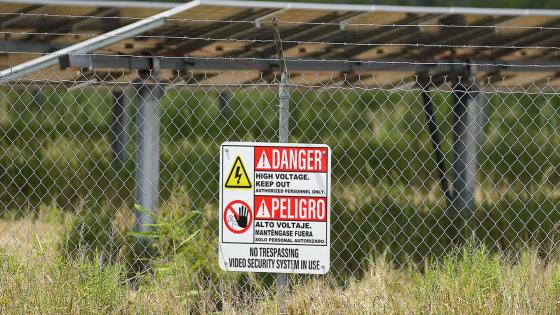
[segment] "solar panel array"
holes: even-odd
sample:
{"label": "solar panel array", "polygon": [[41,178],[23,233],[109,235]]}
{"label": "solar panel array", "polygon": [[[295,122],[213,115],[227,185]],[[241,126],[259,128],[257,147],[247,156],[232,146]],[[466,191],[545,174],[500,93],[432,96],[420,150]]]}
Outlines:
{"label": "solar panel array", "polygon": [[[557,86],[560,82],[558,74],[560,67],[553,62],[560,52],[560,15],[555,11],[480,10],[381,6],[352,6],[304,5],[258,2],[203,2],[189,9],[167,18],[162,26],[134,36],[122,36],[121,40],[95,52],[96,55],[157,56],[164,58],[187,57],[209,58],[215,61],[213,67],[191,67],[192,62],[179,69],[164,72],[163,77],[176,82],[178,76],[196,77],[196,83],[212,81],[211,68],[220,68],[220,62],[246,63],[250,71],[239,77],[239,83],[270,79],[277,70],[275,66],[276,52],[270,20],[274,16],[278,17],[286,59],[314,61],[314,65],[290,69],[292,82],[324,84],[326,80],[347,80],[349,76],[358,78],[362,85],[374,80],[376,85],[393,86],[415,81],[419,70],[445,75],[446,71],[434,66],[462,63],[466,60],[481,66],[481,76],[498,86]],[[63,47],[96,37],[123,26],[154,15],[176,5],[168,3],[106,2],[29,2],[28,1],[2,1],[3,10],[0,19],[1,50],[0,67],[6,68],[51,52]],[[111,77],[120,81],[131,81],[137,72],[126,65],[116,66],[95,65],[96,70],[65,73],[66,77],[70,76]],[[323,64],[325,60],[351,62],[349,66],[331,68]],[[266,69],[252,64],[255,59],[272,61]],[[355,69],[364,63],[375,63],[375,67]],[[423,65],[427,67],[402,67],[403,64]]]}

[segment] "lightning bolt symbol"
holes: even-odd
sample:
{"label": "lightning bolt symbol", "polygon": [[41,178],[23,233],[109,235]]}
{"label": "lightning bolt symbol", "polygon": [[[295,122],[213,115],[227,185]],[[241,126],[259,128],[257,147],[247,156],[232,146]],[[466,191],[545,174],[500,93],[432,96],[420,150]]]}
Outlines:
{"label": "lightning bolt symbol", "polygon": [[233,177],[237,178],[237,184],[239,184],[240,183],[242,174],[240,172],[240,167],[238,166],[236,167],[235,176]]}

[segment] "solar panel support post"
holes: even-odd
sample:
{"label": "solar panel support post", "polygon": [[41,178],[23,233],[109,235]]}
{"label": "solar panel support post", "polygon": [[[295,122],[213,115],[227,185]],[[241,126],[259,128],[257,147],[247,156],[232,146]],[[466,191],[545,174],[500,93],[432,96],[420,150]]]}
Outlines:
{"label": "solar panel support post", "polygon": [[478,86],[475,78],[477,69],[471,65],[467,65],[457,79],[453,89],[453,140],[452,149],[453,155],[451,168],[452,172],[452,182],[453,194],[448,209],[448,213],[453,229],[450,236],[453,244],[461,243],[471,235],[465,235],[467,225],[474,215],[475,205],[476,173],[478,168],[476,155],[480,150],[484,122],[479,118],[484,116],[485,97]]}
{"label": "solar panel support post", "polygon": [[120,89],[116,89],[112,91],[112,96],[113,102],[111,112],[112,116],[111,127],[110,125],[111,139],[112,163],[115,170],[120,171],[126,164],[129,158],[128,149],[129,137],[129,133],[128,129],[130,120],[129,115],[129,111],[130,97],[126,92]]}
{"label": "solar panel support post", "polygon": [[[136,123],[137,127],[136,148],[136,158],[135,179],[136,183],[135,194],[135,203],[150,211],[156,211],[159,201],[159,167],[160,145],[160,99],[164,93],[163,86],[156,81],[152,82],[142,81],[137,87],[137,102]],[[140,211],[135,211],[136,220],[134,230],[138,232],[145,232],[151,229],[147,224],[152,224],[153,220],[149,215]]]}
{"label": "solar panel support post", "polygon": [[[290,96],[288,84],[289,82],[289,74],[286,65],[283,53],[282,43],[279,30],[277,17],[275,15],[272,19],[273,28],[275,43],[277,50],[280,74],[279,91],[278,95],[279,99],[279,143],[285,143],[289,142],[289,118],[290,114],[289,109],[289,102]],[[277,297],[279,305],[279,310],[280,314],[286,314],[286,308],[285,301],[289,286],[287,274],[283,273],[277,273]]]}
{"label": "solar panel support post", "polygon": [[226,90],[223,90],[219,92],[218,99],[220,115],[221,118],[226,119],[226,120],[230,118],[231,111],[230,106],[230,101],[232,97],[232,93],[231,92]]}
{"label": "solar panel support post", "polygon": [[43,106],[47,99],[46,95],[44,93],[41,89],[33,89],[31,92],[32,97],[32,101],[31,105],[32,105],[34,109],[39,110]]}
{"label": "solar panel support post", "polygon": [[434,108],[433,100],[429,90],[429,84],[421,85],[421,93],[424,104],[424,111],[426,116],[428,132],[429,132],[434,152],[434,158],[436,162],[441,189],[444,194],[446,201],[446,205],[450,205],[452,198],[446,173],[447,174],[444,154],[441,148],[441,139],[442,137],[436,121],[436,115]]}

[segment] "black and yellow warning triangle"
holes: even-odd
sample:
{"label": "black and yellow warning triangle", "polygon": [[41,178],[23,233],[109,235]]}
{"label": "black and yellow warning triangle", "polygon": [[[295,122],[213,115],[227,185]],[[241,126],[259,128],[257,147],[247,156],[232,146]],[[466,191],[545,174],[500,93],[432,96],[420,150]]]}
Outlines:
{"label": "black and yellow warning triangle", "polygon": [[238,156],[235,160],[234,164],[230,171],[225,184],[225,188],[243,188],[247,189],[252,187],[249,177],[240,157]]}

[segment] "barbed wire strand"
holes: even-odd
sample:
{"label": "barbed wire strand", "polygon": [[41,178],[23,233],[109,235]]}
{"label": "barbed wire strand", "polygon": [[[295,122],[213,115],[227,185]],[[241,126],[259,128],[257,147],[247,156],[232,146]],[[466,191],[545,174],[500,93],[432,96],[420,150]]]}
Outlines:
{"label": "barbed wire strand", "polygon": [[[487,29],[528,30],[538,30],[542,31],[549,30],[560,30],[560,26],[545,26],[523,25],[513,25],[497,24],[491,25],[473,24],[463,25],[459,24],[427,23],[413,23],[409,24],[397,23],[391,23],[387,24],[379,23],[353,23],[345,21],[341,22],[325,22],[303,21],[285,21],[279,20],[278,23],[283,24],[308,25],[315,25],[353,27],[367,27],[380,28],[384,27],[397,28],[427,28],[438,27],[442,28],[479,29]],[[161,18],[124,16],[86,15],[73,15],[61,14],[39,13],[13,12],[0,12],[0,16],[24,16],[44,18],[90,19],[104,19],[117,20],[121,19],[128,20],[161,20]],[[212,23],[235,24],[235,23],[244,24],[265,24],[272,22],[267,19],[259,20],[259,18],[251,20],[217,19],[202,19],[165,17],[164,21],[177,22]]]}
{"label": "barbed wire strand", "polygon": [[[339,42],[323,41],[301,40],[282,40],[283,43],[302,45],[318,45],[375,47],[381,46],[394,47],[438,48],[471,49],[510,49],[514,50],[525,49],[560,50],[560,46],[519,45],[502,45],[446,44],[410,43],[365,42]],[[215,42],[230,42],[253,43],[274,43],[274,39],[243,39],[228,37],[224,38],[216,37],[204,37],[181,35],[144,35],[102,34],[80,33],[35,32],[19,31],[15,32],[9,31],[0,31],[0,35],[20,35],[63,36],[80,36],[92,38],[110,38],[114,37],[126,39],[134,38],[143,39],[165,39],[188,40],[193,40]]]}

